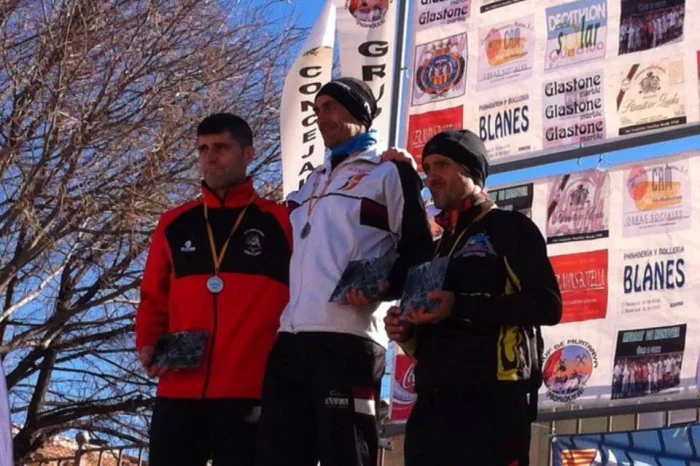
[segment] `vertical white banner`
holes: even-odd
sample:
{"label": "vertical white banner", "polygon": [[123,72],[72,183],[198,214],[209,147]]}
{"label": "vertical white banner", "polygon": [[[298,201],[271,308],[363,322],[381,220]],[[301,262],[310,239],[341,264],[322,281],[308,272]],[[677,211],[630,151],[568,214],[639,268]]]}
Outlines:
{"label": "vertical white banner", "polygon": [[396,18],[397,0],[334,0],[337,7],[338,42],[340,47],[340,59],[341,75],[361,79],[369,85],[378,101],[378,106],[381,110],[373,125],[381,141],[386,144],[390,129],[393,80],[393,70],[396,39]]}
{"label": "vertical white banner", "polygon": [[285,196],[294,191],[298,190],[315,167],[323,163],[325,149],[323,141],[316,127],[316,117],[313,111],[314,96],[331,77],[336,15],[336,10],[332,0],[327,0],[323,10],[302,48],[296,61],[286,77],[283,91],[280,114],[280,124],[282,153],[283,191]]}

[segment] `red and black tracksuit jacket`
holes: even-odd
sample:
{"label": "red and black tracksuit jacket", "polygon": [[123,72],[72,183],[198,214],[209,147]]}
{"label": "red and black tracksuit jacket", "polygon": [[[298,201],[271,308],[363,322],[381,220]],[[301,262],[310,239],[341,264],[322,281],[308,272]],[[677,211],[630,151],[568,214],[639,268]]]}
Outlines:
{"label": "red and black tracksuit jacket", "polygon": [[197,369],[165,372],[158,385],[158,396],[170,398],[260,398],[266,359],[276,337],[281,313],[288,300],[289,264],[292,240],[287,208],[257,197],[249,207],[227,249],[219,273],[224,282],[224,291],[215,295],[208,291],[206,282],[214,273],[214,264],[207,234],[204,207],[206,203],[218,253],[226,240],[238,215],[255,193],[251,179],[227,191],[225,199],[221,199],[204,185],[202,198],[167,212],[162,216],[155,231],[141,286],[141,300],[136,319],[136,346],[139,351],[145,346],[154,346],[162,334],[190,330],[209,330],[210,337],[202,362]]}

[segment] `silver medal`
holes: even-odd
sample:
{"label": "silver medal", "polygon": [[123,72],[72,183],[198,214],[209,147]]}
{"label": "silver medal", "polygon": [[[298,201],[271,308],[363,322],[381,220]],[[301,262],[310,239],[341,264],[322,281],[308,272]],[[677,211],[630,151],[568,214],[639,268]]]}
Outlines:
{"label": "silver medal", "polygon": [[207,288],[211,293],[216,294],[220,293],[224,287],[224,283],[222,279],[217,276],[213,276],[208,279],[206,284]]}
{"label": "silver medal", "polygon": [[301,234],[301,238],[304,239],[309,235],[311,228],[311,226],[309,222],[307,222],[302,229]]}

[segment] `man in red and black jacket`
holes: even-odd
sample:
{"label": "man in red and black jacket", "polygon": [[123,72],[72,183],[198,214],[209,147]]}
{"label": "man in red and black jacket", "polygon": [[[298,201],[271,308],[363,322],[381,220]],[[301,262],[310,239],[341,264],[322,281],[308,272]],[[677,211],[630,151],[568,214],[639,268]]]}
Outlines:
{"label": "man in red and black jacket", "polygon": [[[268,354],[276,337],[280,315],[288,300],[289,264],[291,252],[291,231],[286,207],[259,198],[245,170],[254,157],[251,129],[244,120],[234,115],[221,113],[208,116],[197,127],[197,146],[202,177],[202,197],[165,213],[156,228],[145,269],[136,321],[136,343],[140,361],[150,377],[160,377],[150,433],[150,465],[204,465],[209,458],[216,464],[250,465],[254,463],[254,449],[264,370]],[[193,369],[171,370],[153,365],[153,353],[159,338],[168,333],[201,330],[208,332],[207,344],[199,366]]]}

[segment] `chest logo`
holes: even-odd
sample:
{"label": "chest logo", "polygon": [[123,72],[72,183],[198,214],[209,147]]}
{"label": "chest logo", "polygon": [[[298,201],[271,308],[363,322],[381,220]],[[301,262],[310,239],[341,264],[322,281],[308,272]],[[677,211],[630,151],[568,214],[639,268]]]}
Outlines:
{"label": "chest logo", "polygon": [[355,175],[350,176],[346,182],[337,190],[342,191],[349,191],[353,189],[358,185],[360,181],[368,175],[367,173],[360,173]]}
{"label": "chest logo", "polygon": [[245,232],[245,245],[244,254],[251,256],[259,256],[262,252],[262,238],[265,236],[263,232],[257,229],[250,229]]}
{"label": "chest logo", "polygon": [[487,234],[483,233],[478,233],[468,238],[463,247],[456,252],[453,257],[456,258],[481,257],[492,256],[496,256],[496,252]]}

